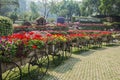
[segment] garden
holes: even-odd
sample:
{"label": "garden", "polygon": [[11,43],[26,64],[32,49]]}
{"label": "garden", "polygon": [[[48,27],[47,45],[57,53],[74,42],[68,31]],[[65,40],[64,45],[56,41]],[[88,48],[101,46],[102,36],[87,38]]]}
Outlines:
{"label": "garden", "polygon": [[[72,57],[72,54],[74,54],[78,52],[85,52],[91,49],[96,49],[109,46],[119,46],[120,44],[120,28],[118,17],[111,15],[120,15],[118,10],[113,14],[108,14],[110,13],[109,8],[109,6],[107,6],[108,10],[104,10],[105,4],[104,0],[98,0],[97,3],[92,3],[96,0],[91,0],[91,4],[95,5],[90,7],[86,7],[89,1],[90,4],[89,0],[81,1],[73,1],[75,0],[67,1],[63,1],[65,0],[58,2],[51,1],[51,2],[44,0],[46,1],[40,1],[38,0],[29,2],[30,5],[28,10],[31,10],[31,12],[25,12],[25,11],[22,7],[26,7],[26,11],[28,5],[26,1],[23,0],[23,2],[15,0],[11,1],[5,0],[7,1],[0,1],[0,55],[0,80],[41,80],[45,77],[49,70],[50,67],[55,68],[59,66]],[[43,15],[42,13],[38,12],[39,8],[39,7],[45,9]],[[117,9],[119,1],[116,0],[114,4],[115,7],[112,7]],[[94,8],[96,11],[96,14],[97,15],[93,15],[94,11]],[[83,4],[80,8],[78,2]],[[101,12],[97,14],[97,10],[101,10]],[[39,4],[43,4],[44,5],[40,7]],[[51,16],[55,16],[54,17],[53,19],[51,19]],[[24,2],[26,2],[26,4],[20,4]],[[8,12],[3,10],[8,9]],[[112,5],[112,1],[111,0],[110,5]],[[56,16],[63,16],[61,17],[57,17],[56,19]],[[99,18],[98,14],[101,14]],[[10,4],[11,8],[8,7]],[[98,8],[95,9],[95,7],[100,7]],[[56,10],[58,9],[58,6],[60,10]],[[89,9],[87,11],[87,8],[91,8]],[[86,12],[83,10],[86,9]],[[100,4],[104,4],[104,5],[100,5]],[[20,9],[20,13],[19,15],[19,11]]]}

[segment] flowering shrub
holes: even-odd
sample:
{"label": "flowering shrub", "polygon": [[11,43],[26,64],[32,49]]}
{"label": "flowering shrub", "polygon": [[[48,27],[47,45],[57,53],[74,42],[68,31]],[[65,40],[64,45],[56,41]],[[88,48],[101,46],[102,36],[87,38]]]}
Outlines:
{"label": "flowering shrub", "polygon": [[27,45],[25,46],[28,47],[30,49],[37,49],[38,48],[39,49],[43,47],[44,46],[44,42],[40,40],[35,39],[33,40],[29,40]]}
{"label": "flowering shrub", "polygon": [[75,31],[61,32],[57,32],[53,31],[53,32],[48,31],[50,32],[43,31],[39,32],[41,31],[35,31],[27,32],[15,33],[11,35],[7,36],[4,36],[0,37],[0,46],[1,52],[0,50],[0,55],[11,56],[22,57],[26,57],[30,52],[31,51],[37,49],[41,49],[46,44],[55,44],[67,42],[78,42],[76,41],[82,42],[86,42],[90,40],[90,39],[97,40],[98,38],[102,38],[106,37],[108,41],[109,39],[110,41],[112,33],[108,31],[97,31],[89,30],[91,31],[85,30],[87,31],[83,30],[84,31],[78,30],[73,30]]}
{"label": "flowering shrub", "polygon": [[54,30],[63,31],[67,31],[68,30],[68,26],[64,23],[65,24],[58,23],[57,23],[55,28],[54,26]]}
{"label": "flowering shrub", "polygon": [[42,41],[43,39],[41,35],[39,34],[37,34],[33,32],[25,33],[27,32],[23,33],[18,33],[8,36],[4,37],[4,35],[1,39],[1,43],[0,46],[2,50],[1,49],[1,53],[2,55],[7,54],[8,55],[20,57],[21,56],[26,56],[26,53],[27,55],[29,51],[34,49],[38,49],[42,48],[43,45],[44,47],[44,42]]}
{"label": "flowering shrub", "polygon": [[7,39],[3,37],[2,39],[1,37],[0,44],[1,42],[0,46],[1,52],[0,50],[0,55],[4,55],[8,56],[10,53],[13,57],[14,56],[16,51],[17,46],[18,45],[9,41],[7,41]]}
{"label": "flowering shrub", "polygon": [[66,42],[67,40],[66,36],[65,36],[61,34],[54,34],[52,35],[48,35],[47,40],[48,38],[47,43],[48,44],[56,44],[62,42]]}

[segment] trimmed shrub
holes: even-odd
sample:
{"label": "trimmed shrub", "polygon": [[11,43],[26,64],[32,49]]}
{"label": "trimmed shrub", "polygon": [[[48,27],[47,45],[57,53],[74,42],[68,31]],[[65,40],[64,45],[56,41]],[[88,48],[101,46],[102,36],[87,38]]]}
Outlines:
{"label": "trimmed shrub", "polygon": [[5,36],[9,35],[13,33],[13,28],[12,24],[13,24],[11,20],[12,19],[10,19],[6,17],[0,16],[0,36]]}
{"label": "trimmed shrub", "polygon": [[45,25],[46,23],[46,19],[43,17],[41,17],[36,20],[37,25]]}

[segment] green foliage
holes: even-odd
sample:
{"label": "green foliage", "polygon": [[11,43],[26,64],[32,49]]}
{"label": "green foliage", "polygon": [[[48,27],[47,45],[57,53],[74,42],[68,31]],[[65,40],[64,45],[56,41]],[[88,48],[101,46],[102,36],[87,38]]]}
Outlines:
{"label": "green foliage", "polygon": [[32,11],[28,11],[21,13],[19,18],[20,18],[26,21],[33,21],[41,15],[39,14],[38,10],[39,12],[38,7],[35,2],[31,2],[30,5],[30,10]]}
{"label": "green foliage", "polygon": [[66,26],[67,27],[60,26],[56,26],[56,28],[55,26],[53,30],[58,31],[68,31],[70,29]]}
{"label": "green foliage", "polygon": [[19,18],[24,20],[25,21],[32,21],[39,17],[40,15],[37,13],[29,12],[25,12],[19,15],[21,16]]}
{"label": "green foliage", "polygon": [[55,22],[55,19],[53,18],[48,18],[47,21],[51,23]]}
{"label": "green foliage", "polygon": [[99,15],[103,14],[101,15],[120,15],[120,9],[119,4],[120,6],[120,0],[82,0],[82,2],[77,2],[73,0],[61,0],[63,1],[55,2],[52,3],[53,5],[50,10],[52,14],[53,13],[56,14],[58,16],[63,16],[67,18],[71,19],[72,15],[77,16],[88,16],[101,14]]}
{"label": "green foliage", "polygon": [[84,16],[90,16],[96,13],[99,13],[99,9],[98,8],[100,4],[100,0],[83,0],[81,6],[80,5],[81,15]]}
{"label": "green foliage", "polygon": [[101,14],[106,15],[120,15],[120,10],[119,6],[120,4],[120,0],[100,0],[100,4],[99,9]]}
{"label": "green foliage", "polygon": [[5,16],[7,16],[8,13],[13,11],[14,9],[19,7],[19,0],[0,0],[0,15]]}
{"label": "green foliage", "polygon": [[113,22],[112,24],[111,22],[111,27],[112,27],[117,30],[120,30],[120,22]]}
{"label": "green foliage", "polygon": [[30,6],[31,10],[31,14],[30,19],[31,21],[34,20],[40,16],[38,12],[38,6],[34,3],[36,2],[31,2]]}
{"label": "green foliage", "polygon": [[0,17],[0,36],[4,36],[9,35],[13,33],[13,29],[12,22],[9,18],[1,16]]}
{"label": "green foliage", "polygon": [[71,20],[72,15],[79,16],[80,16],[80,7],[79,3],[73,0],[65,0],[55,3],[51,3],[53,4],[55,4],[51,7],[50,12],[56,14],[58,16],[62,16],[66,18],[70,18],[68,19]]}
{"label": "green foliage", "polygon": [[26,21],[29,21],[30,19],[31,14],[32,16],[31,12],[25,12],[21,14],[20,17],[22,19]]}
{"label": "green foliage", "polygon": [[0,55],[3,54],[1,55],[8,56],[8,55],[11,56],[15,56],[16,52],[16,48],[17,48],[16,44],[7,42],[6,40],[1,39],[1,43],[0,46],[1,50]]}
{"label": "green foliage", "polygon": [[57,14],[60,16],[66,17],[66,13],[67,15],[69,11],[65,9],[61,9],[63,10],[59,10],[61,11]]}
{"label": "green foliage", "polygon": [[37,46],[35,47],[39,49],[42,48],[44,46],[44,42],[39,40],[30,40],[28,43],[27,48],[28,46],[30,50],[31,48],[31,50],[35,48],[32,46]]}
{"label": "green foliage", "polygon": [[0,14],[0,15],[5,16],[7,16],[11,10],[11,7],[7,5],[5,6],[1,6],[0,11],[1,9]]}
{"label": "green foliage", "polygon": [[14,24],[16,22],[14,21],[18,19],[18,16],[16,12],[12,12],[10,15],[10,17],[13,21]]}
{"label": "green foliage", "polygon": [[75,22],[76,18],[77,17],[72,17],[71,21],[74,22]]}

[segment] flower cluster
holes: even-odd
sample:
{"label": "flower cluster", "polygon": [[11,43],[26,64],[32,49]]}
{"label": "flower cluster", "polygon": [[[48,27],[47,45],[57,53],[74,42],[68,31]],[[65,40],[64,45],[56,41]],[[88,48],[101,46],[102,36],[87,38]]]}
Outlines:
{"label": "flower cluster", "polygon": [[67,41],[67,37],[65,35],[61,34],[53,34],[49,35],[48,33],[47,38],[47,44],[56,44],[62,42],[66,42]]}
{"label": "flower cluster", "polygon": [[23,32],[21,33],[17,33],[9,36],[5,36],[1,37],[0,44],[1,42],[0,48],[4,50],[0,50],[2,51],[1,54],[8,54],[9,56],[9,54],[13,56],[24,56],[25,53],[26,55],[28,51],[38,48],[42,48],[40,47],[44,46],[43,37],[41,35],[34,32],[30,32],[26,33],[27,32]]}
{"label": "flower cluster", "polygon": [[11,35],[7,36],[2,36],[0,39],[0,44],[1,42],[0,47],[1,51],[0,52],[1,55],[6,55],[19,56],[17,57],[23,56],[27,56],[27,53],[28,55],[30,51],[35,49],[39,49],[44,48],[42,47],[46,44],[53,44],[62,43],[66,42],[79,40],[80,41],[89,41],[91,39],[95,39],[93,40],[100,38],[105,37],[105,38],[110,36],[112,33],[108,31],[97,31],[89,30],[91,31],[87,30],[72,30],[74,31],[63,32],[59,32],[51,31],[53,32],[41,31],[33,31],[27,32],[15,33]]}

